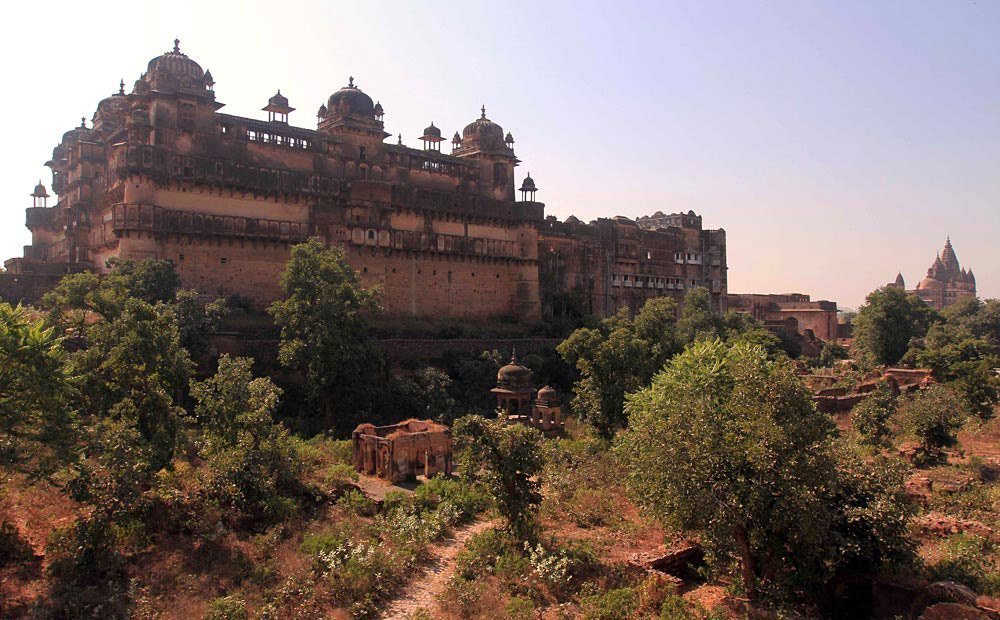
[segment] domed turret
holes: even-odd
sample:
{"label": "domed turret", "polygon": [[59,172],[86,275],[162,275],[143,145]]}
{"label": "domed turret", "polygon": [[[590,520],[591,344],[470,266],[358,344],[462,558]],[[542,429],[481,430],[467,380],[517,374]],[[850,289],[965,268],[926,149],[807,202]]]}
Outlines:
{"label": "domed turret", "polygon": [[31,195],[33,199],[33,207],[47,207],[47,199],[49,195],[40,179]]}
{"label": "domed turret", "polygon": [[372,99],[355,85],[351,75],[348,85],[338,90],[328,98],[327,107],[331,113],[342,115],[348,115],[366,118],[375,118],[375,105]]}
{"label": "domed turret", "polygon": [[[147,66],[147,70],[141,80],[154,90],[162,92],[175,92],[179,90],[200,94],[205,93],[214,99],[212,88],[215,82],[210,73],[206,73],[199,64],[180,51],[179,46],[179,39],[174,39],[174,46],[172,50],[150,60]],[[137,92],[143,93],[145,89],[136,88]]]}
{"label": "domed turret", "polygon": [[531,379],[531,371],[524,366],[519,364],[517,359],[516,350],[512,353],[511,361],[506,365],[500,368],[497,375],[497,383],[498,387],[511,389],[516,388],[525,388],[530,387]]}
{"label": "domed turret", "polygon": [[380,102],[376,102],[374,109],[374,114],[377,120],[382,121],[384,115],[384,111],[383,107]]}
{"label": "domed turret", "polygon": [[287,123],[289,114],[296,109],[289,106],[289,101],[286,97],[282,95],[279,88],[274,96],[269,98],[268,103],[262,110],[268,112],[268,118],[269,122],[280,122]]}
{"label": "domed turret", "polygon": [[528,173],[519,190],[522,195],[522,201],[529,201],[534,202],[537,189],[536,185],[529,172]]}
{"label": "domed turret", "polygon": [[197,80],[203,80],[205,74],[200,65],[179,50],[179,39],[174,39],[174,46],[172,50],[150,60],[147,66],[147,76],[160,72],[178,78],[189,78]]}
{"label": "domed turret", "polygon": [[424,151],[440,151],[440,143],[444,141],[440,129],[435,126],[433,122],[429,126],[424,129],[423,134],[420,138],[423,144]]}
{"label": "domed turret", "polygon": [[484,105],[481,110],[481,117],[465,127],[462,133],[462,143],[463,147],[473,148],[478,147],[479,150],[510,150],[504,141],[505,138],[503,128],[486,117]]}

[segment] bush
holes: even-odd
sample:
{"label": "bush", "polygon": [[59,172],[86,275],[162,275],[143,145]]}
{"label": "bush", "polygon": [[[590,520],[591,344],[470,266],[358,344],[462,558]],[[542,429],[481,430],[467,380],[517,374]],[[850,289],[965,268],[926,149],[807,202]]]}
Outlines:
{"label": "bush", "polygon": [[79,520],[73,527],[53,532],[46,549],[49,565],[47,571],[50,582],[51,609],[54,616],[61,618],[82,618],[123,619],[129,616],[130,601],[127,591],[125,558],[120,550],[127,545],[127,532],[121,528],[104,521]]}
{"label": "bush", "polygon": [[533,602],[527,598],[515,596],[510,599],[505,607],[505,617],[511,620],[530,620],[535,617],[535,610]]}
{"label": "bush", "polygon": [[33,556],[33,551],[29,543],[20,534],[17,528],[13,524],[3,521],[0,525],[0,567],[12,564],[20,564]]}
{"label": "bush", "polygon": [[460,516],[459,522],[466,522],[489,506],[489,497],[481,486],[464,481],[458,481],[440,476],[436,476],[416,488],[414,499],[426,509],[436,508],[441,504],[451,504]]}
{"label": "bush", "polygon": [[227,596],[214,599],[209,605],[209,609],[205,615],[203,620],[247,620],[248,616],[245,602],[241,599],[234,596]]}
{"label": "bush", "polygon": [[852,415],[853,425],[861,437],[863,442],[873,446],[885,446],[892,433],[889,423],[897,408],[896,399],[885,382],[879,382],[877,388],[853,408]]}
{"label": "bush", "polygon": [[983,537],[960,534],[948,538],[944,545],[943,557],[930,567],[932,578],[938,580],[956,581],[968,586],[979,593],[991,596],[1000,596],[1000,561],[991,555],[998,550],[996,545]]}
{"label": "bush", "polygon": [[912,395],[903,401],[899,411],[903,426],[907,431],[921,441],[923,452],[928,455],[936,453],[942,448],[955,445],[957,431],[961,428],[967,417],[967,406],[964,398],[948,387],[935,385]]}
{"label": "bush", "polygon": [[375,503],[361,492],[355,489],[349,489],[346,493],[337,500],[336,504],[350,514],[358,516],[373,516],[376,512],[376,507]]}
{"label": "bush", "polygon": [[494,529],[488,529],[472,537],[456,558],[456,574],[466,579],[473,579],[493,572],[500,557],[511,552],[517,553],[517,548],[515,540],[502,530]]}
{"label": "bush", "polygon": [[584,620],[628,620],[637,612],[639,597],[635,590],[631,588],[626,587],[609,590],[605,592],[584,597],[581,600],[581,604]]}

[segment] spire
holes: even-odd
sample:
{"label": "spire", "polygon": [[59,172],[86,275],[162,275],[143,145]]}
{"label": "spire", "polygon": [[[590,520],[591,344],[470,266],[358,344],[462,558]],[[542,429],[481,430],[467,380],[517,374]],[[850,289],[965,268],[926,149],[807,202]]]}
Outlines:
{"label": "spire", "polygon": [[180,53],[179,46],[179,42],[180,42],[178,38],[175,38],[174,41],[173,53]]}
{"label": "spire", "polygon": [[485,120],[486,119],[486,115],[485,106],[484,103],[481,108],[481,119]]}
{"label": "spire", "polygon": [[349,76],[349,79],[348,88],[355,88],[354,84],[354,80],[353,76]]}
{"label": "spire", "polygon": [[905,288],[905,282],[901,272],[898,272],[894,283],[897,287],[901,288]]}
{"label": "spire", "polygon": [[514,346],[513,348],[512,346],[512,351],[511,364],[516,365],[518,364],[517,356],[516,351],[516,346]]}
{"label": "spire", "polygon": [[399,134],[398,135],[398,145],[402,146],[403,145],[401,133]]}
{"label": "spire", "polygon": [[125,83],[123,77],[120,82],[120,86],[118,94],[121,95],[125,95]]}

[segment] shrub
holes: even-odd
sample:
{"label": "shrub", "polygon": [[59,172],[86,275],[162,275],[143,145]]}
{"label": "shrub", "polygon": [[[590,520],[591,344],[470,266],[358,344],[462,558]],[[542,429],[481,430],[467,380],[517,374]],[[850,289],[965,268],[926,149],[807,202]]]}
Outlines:
{"label": "shrub", "polygon": [[853,408],[852,415],[853,423],[864,443],[875,446],[881,446],[885,445],[892,432],[889,423],[897,408],[896,399],[885,382],[879,382],[877,388]]}
{"label": "shrub", "polygon": [[693,612],[692,605],[680,596],[674,594],[666,597],[662,604],[659,616],[660,620],[695,620],[696,617]]}
{"label": "shrub", "polygon": [[581,604],[584,620],[629,620],[637,611],[639,597],[634,589],[626,587],[609,590],[603,593],[586,596],[581,599]]}
{"label": "shrub", "polygon": [[911,434],[921,441],[923,452],[928,455],[938,452],[940,448],[952,446],[956,441],[956,434],[967,418],[967,407],[964,399],[952,389],[938,384],[916,393],[904,400],[900,408],[900,414],[904,428]]}
{"label": "shrub", "polygon": [[360,516],[370,516],[374,515],[376,511],[376,507],[375,503],[361,492],[355,489],[349,489],[346,493],[337,500],[336,504],[350,514]]}
{"label": "shrub", "polygon": [[245,602],[241,599],[234,596],[227,596],[214,599],[209,605],[209,609],[205,615],[203,620],[247,620],[248,616]]}
{"label": "shrub", "polygon": [[394,589],[413,568],[413,560],[393,553],[382,542],[347,542],[331,550],[317,553],[315,565],[320,575],[330,585],[330,596],[335,604],[347,606],[354,617],[368,617],[376,614],[378,602],[389,596]]}
{"label": "shrub", "polygon": [[120,550],[125,546],[126,533],[120,528],[104,521],[79,520],[74,526],[54,532],[46,548],[49,565],[47,571],[51,585],[50,592],[52,614],[61,618],[128,618],[130,602],[127,592],[125,558]]}
{"label": "shrub", "polygon": [[511,620],[529,620],[535,617],[535,611],[534,604],[530,599],[523,597],[515,596],[508,601],[505,607],[505,617]]}
{"label": "shrub", "polygon": [[0,525],[0,568],[9,564],[21,563],[25,561],[33,555],[33,551],[28,541],[22,538],[17,528],[13,524],[3,521]]}
{"label": "shrub", "polygon": [[466,579],[473,579],[493,572],[500,557],[517,549],[515,541],[506,533],[497,529],[488,529],[472,537],[468,542],[463,550],[458,553],[456,560],[456,574]]}
{"label": "shrub", "polygon": [[997,546],[984,537],[958,534],[948,538],[944,545],[943,557],[930,567],[932,577],[937,580],[955,581],[968,586],[979,593],[991,596],[1000,596],[1000,561],[990,555],[997,551]]}

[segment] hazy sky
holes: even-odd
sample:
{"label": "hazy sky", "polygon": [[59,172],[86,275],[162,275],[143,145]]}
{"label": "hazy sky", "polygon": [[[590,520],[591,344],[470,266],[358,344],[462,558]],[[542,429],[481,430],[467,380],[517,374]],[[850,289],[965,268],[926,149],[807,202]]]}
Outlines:
{"label": "hazy sky", "polygon": [[803,292],[856,307],[868,291],[891,280],[901,269],[910,287],[921,279],[949,233],[962,264],[974,268],[981,297],[1000,297],[1000,1],[814,2],[455,2],[130,2],[18,2],[5,8],[7,26],[0,40],[5,108],[4,147],[0,152],[0,257],[18,256],[30,237],[23,224],[30,191],[40,176],[48,187],[52,177],[43,165],[63,132],[92,117],[97,101],[117,90],[120,77],[130,88],[151,58],[170,49],[176,35],[183,51],[211,71],[225,112],[262,118],[267,98],[279,87],[295,108],[291,123],[314,128],[316,108],[352,74],[358,85],[386,108],[386,129],[416,147],[422,128],[432,121],[448,136],[476,118],[483,103],[490,118],[514,134],[522,168],[536,178],[548,214],[582,218],[696,210],[709,228],[725,228],[728,236],[729,288],[732,292]]}

